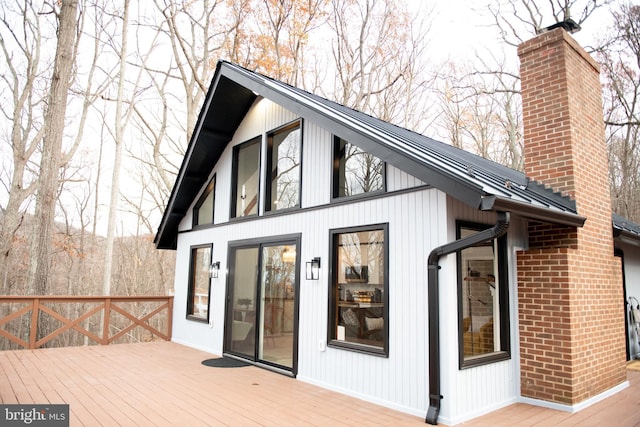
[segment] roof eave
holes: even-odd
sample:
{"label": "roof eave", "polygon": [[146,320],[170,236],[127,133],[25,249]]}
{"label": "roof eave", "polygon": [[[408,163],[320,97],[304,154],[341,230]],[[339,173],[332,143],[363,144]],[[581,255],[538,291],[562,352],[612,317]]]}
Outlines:
{"label": "roof eave", "polygon": [[[196,160],[202,160],[201,155],[206,152],[206,156],[210,158],[211,163],[215,164],[223,150],[233,136],[233,132],[226,133],[207,128],[207,122],[213,100],[220,87],[222,77],[226,77],[224,64],[219,62],[196,123],[195,128],[186,150],[183,160],[157,232],[154,241],[157,249],[166,249],[175,250],[177,246],[177,239],[178,227],[187,210],[187,206],[182,206],[183,203],[178,201],[178,196],[186,185],[199,189],[206,180],[210,171],[203,174],[196,170],[193,157],[195,151],[199,153]],[[237,104],[239,117],[243,117],[249,107],[258,96],[254,93],[249,96],[242,97],[234,97],[233,101]],[[228,79],[230,83],[242,86],[235,79]]]}

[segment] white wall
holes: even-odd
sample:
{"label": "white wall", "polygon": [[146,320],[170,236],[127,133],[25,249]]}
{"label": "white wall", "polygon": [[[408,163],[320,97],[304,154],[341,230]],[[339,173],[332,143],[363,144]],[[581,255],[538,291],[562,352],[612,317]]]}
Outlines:
{"label": "white wall", "polygon": [[[392,166],[387,165],[387,196],[343,204],[330,204],[331,188],[332,134],[307,121],[303,123],[302,209],[287,215],[272,215],[252,220],[228,223],[231,181],[231,147],[297,119],[295,115],[266,100],[259,100],[240,127],[213,171],[217,177],[214,227],[191,231],[191,214],[186,215],[180,226],[177,250],[173,341],[222,354],[225,301],[226,273],[211,282],[212,290],[209,325],[187,320],[185,315],[190,246],[213,242],[213,261],[221,261],[221,271],[226,272],[228,242],[238,240],[298,233],[303,236],[297,253],[303,266],[305,261],[317,256],[323,260],[320,281],[300,280],[298,379],[343,392],[423,417],[428,407],[428,342],[427,257],[432,249],[455,239],[455,218],[494,225],[496,216],[467,208]],[[385,358],[326,346],[328,305],[329,229],[368,224],[389,223],[389,357]],[[441,259],[441,346],[443,402],[441,422],[459,421],[515,399],[514,360],[459,371],[458,366],[456,267],[454,255]]]}
{"label": "white wall", "polygon": [[[640,246],[636,246],[619,242],[615,243],[616,248],[622,250],[623,254],[625,281],[625,289],[628,302],[630,297],[634,297],[640,302]],[[640,359],[640,336],[638,328],[629,322],[629,317],[627,312],[626,320],[629,327],[629,333],[628,337],[630,356],[633,359]]]}

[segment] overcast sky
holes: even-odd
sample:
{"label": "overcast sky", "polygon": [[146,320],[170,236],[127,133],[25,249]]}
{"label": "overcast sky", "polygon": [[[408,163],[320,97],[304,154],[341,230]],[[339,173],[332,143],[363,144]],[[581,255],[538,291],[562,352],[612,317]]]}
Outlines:
{"label": "overcast sky", "polygon": [[[444,58],[459,59],[472,59],[477,51],[483,52],[486,48],[495,53],[502,51],[505,44],[499,40],[497,28],[493,25],[493,20],[486,7],[480,6],[486,4],[489,0],[406,0],[416,11],[433,4],[435,11],[435,15],[431,35],[431,47]],[[604,32],[610,21],[610,14],[608,10],[602,9],[593,14],[587,21],[580,32],[573,34],[574,38],[583,46],[593,45],[599,33]],[[579,15],[579,11],[575,10],[573,16]],[[551,20],[546,24],[553,24]]]}

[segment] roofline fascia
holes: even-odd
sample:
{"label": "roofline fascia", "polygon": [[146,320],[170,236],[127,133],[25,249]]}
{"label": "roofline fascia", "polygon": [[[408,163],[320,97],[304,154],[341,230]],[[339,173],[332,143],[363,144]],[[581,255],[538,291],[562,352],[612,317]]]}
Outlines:
{"label": "roofline fascia", "polygon": [[532,219],[575,227],[583,227],[587,218],[574,213],[554,210],[546,207],[532,205],[527,203],[497,196],[488,196],[483,198],[480,209],[484,211],[502,211],[511,212],[512,214],[527,218]]}

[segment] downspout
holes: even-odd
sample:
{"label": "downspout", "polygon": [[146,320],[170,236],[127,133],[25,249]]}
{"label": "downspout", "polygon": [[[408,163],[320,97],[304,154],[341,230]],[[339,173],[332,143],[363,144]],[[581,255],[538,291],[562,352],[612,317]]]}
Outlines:
{"label": "downspout", "polygon": [[491,228],[479,232],[473,235],[451,242],[433,249],[428,258],[428,294],[429,324],[428,328],[429,336],[429,406],[426,416],[425,422],[436,426],[440,408],[440,402],[443,397],[440,390],[439,321],[439,285],[438,280],[439,260],[441,256],[453,253],[485,241],[494,239],[503,235],[508,229],[510,216],[508,212],[497,212],[497,223]]}

